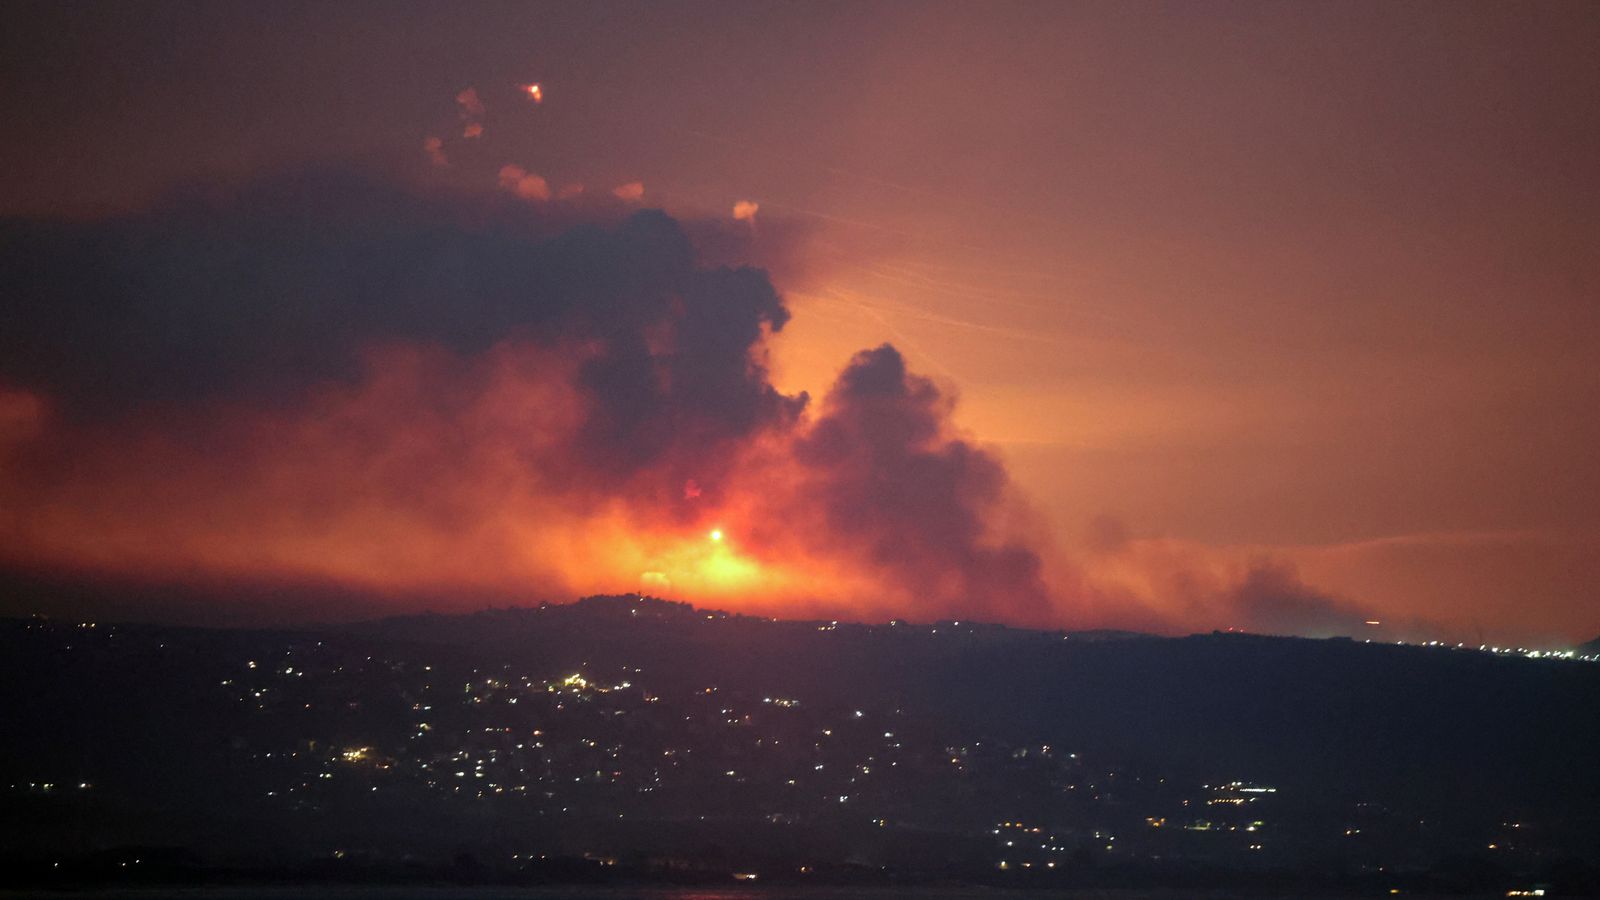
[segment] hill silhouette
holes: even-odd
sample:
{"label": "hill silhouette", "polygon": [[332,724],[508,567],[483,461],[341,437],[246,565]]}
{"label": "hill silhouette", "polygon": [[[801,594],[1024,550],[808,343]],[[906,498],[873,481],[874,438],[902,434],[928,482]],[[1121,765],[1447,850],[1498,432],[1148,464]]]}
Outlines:
{"label": "hill silhouette", "polygon": [[1116,632],[1069,633],[969,622],[867,624],[770,620],[625,594],[463,615],[418,615],[307,629],[233,630],[0,619],[0,707],[9,735],[0,745],[0,865],[47,885],[62,865],[89,881],[120,874],[128,859],[168,859],[170,872],[216,880],[216,861],[296,879],[355,871],[395,877],[587,880],[614,871],[645,879],[723,879],[754,868],[787,879],[892,879],[1055,885],[1206,884],[1262,874],[1390,889],[1395,872],[1412,872],[1411,888],[1508,890],[1572,862],[1581,884],[1599,837],[1600,664],[1442,648],[1218,633],[1172,638]]}

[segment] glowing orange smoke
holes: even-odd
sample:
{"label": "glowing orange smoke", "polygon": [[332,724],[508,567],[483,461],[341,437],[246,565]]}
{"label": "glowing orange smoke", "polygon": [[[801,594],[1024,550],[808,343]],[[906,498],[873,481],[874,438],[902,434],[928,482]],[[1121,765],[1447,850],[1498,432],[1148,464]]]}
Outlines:
{"label": "glowing orange smoke", "polygon": [[[802,505],[803,480],[779,444],[757,440],[715,476],[716,488],[686,499],[680,482],[660,496],[644,481],[595,496],[559,469],[562,447],[583,426],[585,407],[570,385],[587,352],[581,346],[549,350],[508,342],[471,360],[425,346],[391,345],[368,350],[358,384],[323,387],[293,412],[231,408],[192,423],[181,440],[153,426],[58,432],[58,458],[19,477],[0,466],[0,562],[137,576],[335,584],[425,606],[565,599],[592,592],[643,590],[756,614],[904,616],[920,602],[906,586],[885,582],[870,560],[851,558],[791,530],[773,511]],[[5,404],[9,432],[25,442],[40,437],[38,400],[15,393]]]}
{"label": "glowing orange smoke", "polygon": [[538,83],[530,83],[519,86],[523,93],[535,104],[540,104],[543,100],[543,95],[542,86]]}
{"label": "glowing orange smoke", "polygon": [[[706,479],[655,491],[648,472],[601,495],[577,487],[560,466],[567,442],[582,429],[587,411],[571,385],[588,352],[582,346],[547,349],[506,341],[478,358],[462,358],[435,348],[400,344],[369,349],[357,384],[322,387],[292,412],[232,408],[190,425],[181,440],[153,425],[81,430],[51,419],[40,397],[0,390],[0,563],[144,577],[330,584],[386,596],[393,605],[429,608],[568,599],[588,593],[638,590],[752,614],[922,620],[981,617],[1034,625],[1107,624],[1162,630],[1174,622],[1144,605],[1152,597],[1172,597],[1201,611],[1249,573],[1188,556],[1182,548],[1135,542],[1094,563],[1095,588],[1073,569],[1058,570],[1051,579],[1067,606],[1009,608],[1004,598],[940,594],[883,568],[869,547],[835,541],[814,502],[814,487],[779,434],[756,440]],[[11,464],[36,440],[51,448],[38,469]]]}
{"label": "glowing orange smoke", "polygon": [[[371,292],[385,302],[332,307],[369,326],[337,352],[356,367],[317,369],[288,396],[244,390],[172,406],[168,395],[128,397],[128,413],[87,417],[50,414],[50,403],[74,401],[70,379],[60,394],[0,390],[0,566],[197,584],[329,585],[404,607],[464,608],[639,589],[748,613],[886,619],[980,618],[1032,625],[1076,623],[1094,599],[1106,623],[1131,624],[1127,597],[1184,591],[1197,607],[1230,589],[1230,572],[1200,580],[1196,566],[1166,548],[1107,541],[1100,569],[1127,568],[1124,590],[1096,590],[1071,566],[1048,572],[1040,534],[1009,496],[1003,462],[959,434],[949,415],[953,400],[887,344],[855,355],[820,399],[778,393],[767,376],[767,338],[789,315],[766,276],[755,269],[697,268],[684,233],[661,212],[636,211],[612,231],[575,230],[585,243],[563,245],[555,275],[530,269],[505,300],[547,304],[555,324],[517,312],[477,344],[475,328],[451,338],[452,309],[473,326],[504,314],[494,278],[488,302],[473,307],[472,275],[517,268],[532,245],[494,239],[472,254],[455,247],[424,291],[407,293],[384,262]],[[1247,604],[1287,595],[1306,610],[1318,604],[1283,571],[1244,572]],[[547,200],[550,185],[519,165],[499,170],[500,187],[526,200]],[[410,339],[388,336],[410,300],[436,304]],[[350,241],[336,241],[330,267],[344,277]],[[570,212],[537,204],[512,210],[531,219]],[[265,254],[255,272],[266,279],[282,268],[279,254]],[[291,279],[262,297],[292,296],[301,282]],[[297,359],[275,358],[271,374],[286,374]],[[285,232],[299,249],[302,229],[296,217]],[[605,276],[618,267],[633,274],[612,286]],[[173,321],[188,322],[193,304],[182,304]],[[641,197],[638,182],[618,195]]]}

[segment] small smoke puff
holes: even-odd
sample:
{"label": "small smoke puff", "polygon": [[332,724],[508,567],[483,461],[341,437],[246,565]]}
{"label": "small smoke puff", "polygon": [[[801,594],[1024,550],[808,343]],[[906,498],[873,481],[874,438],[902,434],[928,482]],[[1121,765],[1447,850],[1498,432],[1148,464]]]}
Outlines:
{"label": "small smoke puff", "polygon": [[423,150],[433,165],[441,167],[448,166],[449,162],[443,150],[443,140],[436,136],[428,136],[423,142]]}
{"label": "small smoke puff", "polygon": [[621,185],[613,189],[612,194],[622,200],[629,202],[641,202],[645,190],[642,182],[635,181]]}
{"label": "small smoke puff", "polygon": [[683,492],[684,499],[691,500],[698,498],[702,494],[702,490],[696,480],[691,478],[685,481]]}
{"label": "small smoke puff", "polygon": [[474,119],[482,116],[485,111],[484,107],[474,87],[468,87],[459,93],[455,98],[461,115],[463,119]]}
{"label": "small smoke puff", "polygon": [[647,589],[668,589],[671,585],[671,581],[665,573],[652,571],[648,571],[641,574],[640,579],[640,586]]}
{"label": "small smoke puff", "polygon": [[550,196],[548,184],[542,177],[528,172],[520,166],[508,164],[498,172],[499,186],[503,189],[516,194],[524,199],[533,200],[548,200]]}
{"label": "small smoke puff", "polygon": [[756,214],[759,209],[759,203],[747,200],[740,200],[735,203],[732,210],[732,216],[736,220],[753,222]]}
{"label": "small smoke puff", "polygon": [[542,88],[540,84],[536,83],[529,83],[521,86],[522,91],[536,104],[542,103]]}
{"label": "small smoke puff", "polygon": [[463,137],[468,139],[477,138],[481,136],[483,132],[483,127],[480,123],[472,122],[466,125],[463,130]]}
{"label": "small smoke puff", "polygon": [[572,183],[564,186],[559,190],[557,196],[561,199],[569,199],[577,197],[583,194],[585,189],[584,185],[580,183]]}

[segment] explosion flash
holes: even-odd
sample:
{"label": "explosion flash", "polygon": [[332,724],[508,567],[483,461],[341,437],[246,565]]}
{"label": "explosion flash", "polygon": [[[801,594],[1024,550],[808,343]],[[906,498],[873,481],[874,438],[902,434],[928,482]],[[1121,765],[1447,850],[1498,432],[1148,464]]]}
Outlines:
{"label": "explosion flash", "polygon": [[543,97],[542,88],[539,83],[531,83],[521,86],[521,90],[527,95],[534,104],[538,104],[542,103]]}

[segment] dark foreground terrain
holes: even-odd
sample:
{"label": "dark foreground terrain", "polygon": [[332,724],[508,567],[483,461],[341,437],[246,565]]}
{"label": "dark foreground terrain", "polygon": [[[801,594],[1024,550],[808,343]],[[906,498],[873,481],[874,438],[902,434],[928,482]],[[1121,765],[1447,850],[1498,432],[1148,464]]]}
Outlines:
{"label": "dark foreground terrain", "polygon": [[735,886],[968,886],[1058,888],[1082,897],[1113,889],[1287,896],[1534,892],[1565,896],[1600,894],[1600,666],[1580,660],[1507,658],[1477,651],[1232,635],[1166,638],[1028,631],[969,624],[863,626],[743,618],[630,596],[454,617],[424,616],[309,631],[241,631],[30,620],[0,622],[0,887],[341,884],[358,896],[412,896],[371,885],[471,885],[475,895],[538,884],[607,885],[635,897],[638,885],[692,885],[685,898]]}
{"label": "dark foreground terrain", "polygon": [[[993,887],[889,887],[669,888],[645,886],[479,887],[386,885],[371,888],[318,884],[289,887],[96,888],[64,894],[94,900],[166,900],[173,897],[202,897],[206,900],[925,900],[1039,900],[1046,897],[1056,900],[1230,900],[1243,896],[1253,900],[1297,900],[1305,894],[1253,892],[1245,894],[1230,891],[1083,889],[1023,890]],[[3,900],[47,900],[65,895],[58,889],[0,891]],[[1319,895],[1325,900],[1339,900],[1343,895]],[[1428,895],[1408,895],[1423,900]]]}

